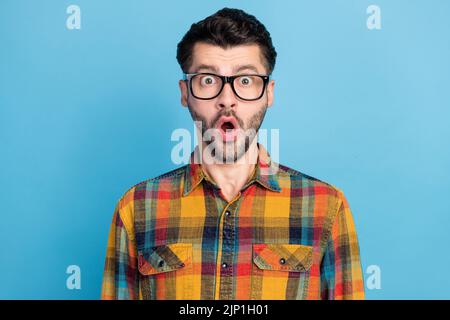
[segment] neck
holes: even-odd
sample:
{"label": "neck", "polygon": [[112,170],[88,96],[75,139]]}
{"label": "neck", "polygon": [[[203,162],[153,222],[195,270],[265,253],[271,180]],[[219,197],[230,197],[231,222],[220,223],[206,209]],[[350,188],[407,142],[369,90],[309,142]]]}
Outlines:
{"label": "neck", "polygon": [[257,137],[254,138],[247,151],[238,161],[231,163],[215,163],[208,160],[205,150],[206,146],[203,143],[202,156],[202,168],[208,178],[217,184],[221,190],[223,196],[229,201],[238,193],[248,180],[252,174],[255,168],[256,162],[258,159]]}

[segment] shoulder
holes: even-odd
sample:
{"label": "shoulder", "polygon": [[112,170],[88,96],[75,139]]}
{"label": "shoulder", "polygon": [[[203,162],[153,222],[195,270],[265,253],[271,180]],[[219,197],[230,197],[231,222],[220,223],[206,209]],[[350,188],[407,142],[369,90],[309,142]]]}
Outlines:
{"label": "shoulder", "polygon": [[[345,196],[342,190],[333,184],[291,168],[284,165],[279,165],[280,184],[283,183],[288,186],[291,199],[291,201],[302,201],[306,198],[309,203],[314,203],[314,208],[313,212],[314,217],[322,221],[322,228],[324,235],[328,235],[330,232],[336,217],[345,209],[349,209],[349,206]],[[296,197],[301,198],[296,200],[291,198]],[[351,211],[345,210],[347,214]]]}
{"label": "shoulder", "polygon": [[142,181],[130,187],[123,195],[120,199],[122,206],[125,206],[131,202],[132,200],[139,199],[139,192],[152,188],[159,185],[163,183],[168,183],[172,182],[173,183],[178,181],[182,178],[184,174],[186,169],[186,164],[184,166],[177,168],[162,174]]}
{"label": "shoulder", "polygon": [[318,178],[287,166],[279,163],[279,173],[278,175],[281,183],[289,183],[289,185],[292,190],[300,189],[304,192],[298,194],[304,194],[318,196],[325,196],[329,197],[336,198],[337,201],[341,201],[345,198],[343,192],[340,188],[335,185],[331,183]]}
{"label": "shoulder", "polygon": [[157,190],[164,185],[164,188],[170,188],[179,189],[180,183],[186,169],[186,165],[183,166],[151,178],[147,179],[135,184],[127,189],[120,198],[117,203],[116,209],[117,209],[119,216],[127,231],[129,237],[133,238],[134,232],[135,208],[139,203],[140,201],[157,196],[153,193],[147,191]]}

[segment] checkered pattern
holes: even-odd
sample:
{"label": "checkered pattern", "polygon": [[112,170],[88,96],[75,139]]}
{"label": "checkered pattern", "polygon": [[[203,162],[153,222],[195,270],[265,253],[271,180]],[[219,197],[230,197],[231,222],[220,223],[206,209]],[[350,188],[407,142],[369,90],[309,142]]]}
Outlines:
{"label": "checkered pattern", "polygon": [[136,184],[121,197],[115,208],[108,241],[101,299],[257,299],[364,299],[364,289],[358,242],[353,219],[347,200],[341,190],[329,184],[280,164],[276,172],[266,170],[274,165],[264,147],[258,143],[258,162],[252,175],[236,197],[228,202],[223,196],[218,186],[206,176],[200,164],[193,161],[198,154],[198,147],[191,155],[191,160],[189,164],[152,179]]}

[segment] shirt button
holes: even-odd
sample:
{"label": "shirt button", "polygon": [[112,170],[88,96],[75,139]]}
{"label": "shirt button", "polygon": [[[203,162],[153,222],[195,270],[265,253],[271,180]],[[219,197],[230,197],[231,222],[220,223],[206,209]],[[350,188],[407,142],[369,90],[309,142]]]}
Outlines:
{"label": "shirt button", "polygon": [[162,260],[158,263],[158,267],[163,267],[164,265],[164,261]]}
{"label": "shirt button", "polygon": [[222,266],[222,268],[227,268],[228,267],[227,263],[223,263]]}
{"label": "shirt button", "polygon": [[231,212],[227,210],[225,213],[226,216],[228,216],[232,213]]}
{"label": "shirt button", "polygon": [[281,258],[279,261],[280,264],[284,265],[286,262],[284,258]]}

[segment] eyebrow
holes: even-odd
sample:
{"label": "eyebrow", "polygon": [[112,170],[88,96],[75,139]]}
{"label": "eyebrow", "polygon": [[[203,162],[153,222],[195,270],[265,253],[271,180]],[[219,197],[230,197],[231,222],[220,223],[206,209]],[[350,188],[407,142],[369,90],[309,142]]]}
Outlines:
{"label": "eyebrow", "polygon": [[[246,64],[246,65],[237,66],[237,67],[233,69],[235,73],[240,72],[244,70],[250,70],[258,74],[259,74],[258,70],[255,66],[250,64]],[[218,73],[218,68],[212,65],[200,64],[196,69],[195,73],[203,71],[212,71],[216,73]]]}
{"label": "eyebrow", "polygon": [[215,66],[203,64],[202,64],[197,67],[195,72],[199,72],[203,70],[206,71],[213,71],[217,73],[218,71],[218,70]]}
{"label": "eyebrow", "polygon": [[257,69],[254,65],[248,64],[246,65],[242,65],[234,69],[235,72],[239,72],[245,70],[250,70],[256,72],[254,73],[259,73]]}

